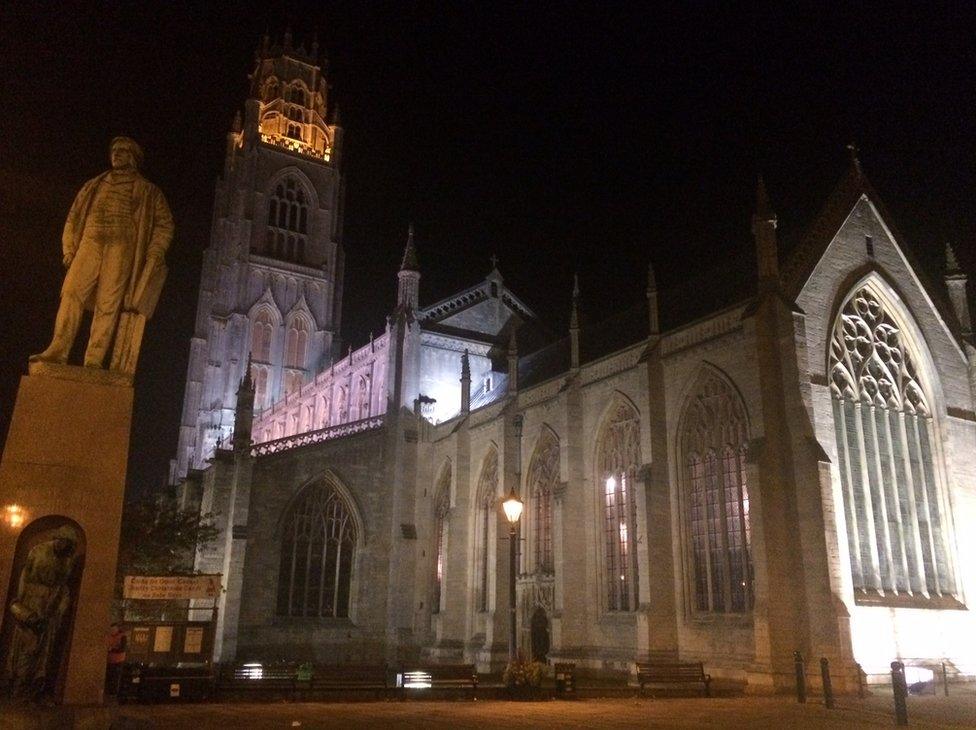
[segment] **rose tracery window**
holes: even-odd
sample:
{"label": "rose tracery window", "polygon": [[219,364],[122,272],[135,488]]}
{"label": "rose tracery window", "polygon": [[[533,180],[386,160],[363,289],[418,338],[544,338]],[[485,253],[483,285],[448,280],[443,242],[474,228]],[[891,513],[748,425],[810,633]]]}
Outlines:
{"label": "rose tracery window", "polygon": [[306,487],[292,506],[284,522],[279,573],[277,611],[278,615],[291,617],[344,618],[349,616],[351,581],[357,534],[350,508],[334,486],[325,481]]}
{"label": "rose tracery window", "polygon": [[[265,253],[276,258],[299,262],[304,261],[308,229],[308,200],[304,187],[291,175],[279,182],[270,196],[268,207],[267,229],[265,245]],[[289,125],[289,135],[301,139],[300,130],[296,125]],[[295,126],[295,135],[290,129]]]}
{"label": "rose tracery window", "polygon": [[597,447],[598,483],[602,493],[604,568],[606,608],[611,611],[630,611],[638,609],[639,583],[636,546],[636,474],[641,462],[639,441],[640,427],[639,417],[635,409],[627,403],[618,402],[601,429]]}
{"label": "rose tracery window", "polygon": [[931,407],[905,334],[869,285],[857,290],[843,306],[831,336],[829,366],[835,428],[853,582],[859,600],[877,600],[882,597],[904,596],[922,600],[953,596],[957,590],[947,531],[947,511],[938,482],[941,470],[937,461]]}
{"label": "rose tracery window", "polygon": [[692,608],[697,612],[743,613],[752,609],[754,601],[748,490],[746,482],[745,461],[747,434],[745,411],[741,400],[725,380],[710,372],[705,372],[686,406],[680,436],[687,525],[690,539]]}
{"label": "rose tracery window", "polygon": [[534,569],[544,573],[553,574],[553,557],[552,526],[553,512],[553,493],[559,481],[559,441],[551,431],[544,429],[531,459],[528,472],[528,493],[532,502],[532,553],[535,562]]}

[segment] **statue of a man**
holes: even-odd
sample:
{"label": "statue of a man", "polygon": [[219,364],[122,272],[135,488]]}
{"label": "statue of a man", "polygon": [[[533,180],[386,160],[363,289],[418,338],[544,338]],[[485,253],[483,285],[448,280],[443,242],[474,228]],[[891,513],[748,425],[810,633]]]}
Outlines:
{"label": "statue of a man", "polygon": [[53,691],[65,643],[61,630],[64,621],[68,618],[72,598],[70,580],[75,567],[78,537],[74,529],[67,525],[58,529],[50,539],[31,548],[20,574],[15,597],[9,606],[10,616],[13,620],[13,632],[9,646],[7,670],[11,679],[14,696],[35,700]]}
{"label": "statue of a man", "polygon": [[[31,361],[66,362],[79,328],[83,308],[94,309],[89,339],[84,358],[85,367],[100,368],[116,333],[121,311],[123,315],[111,367],[132,373],[142,334],[142,326],[155,308],[166,273],[164,255],[173,237],[174,225],[168,205],[161,191],[140,175],[138,168],[144,153],[135,141],[126,137],[117,137],[111,142],[110,155],[112,169],[88,181],[77,195],[69,213],[62,236],[63,262],[67,269],[51,343],[45,351],[31,357]],[[135,352],[127,355],[119,349],[135,347]],[[131,329],[134,323],[139,329],[134,341]]]}

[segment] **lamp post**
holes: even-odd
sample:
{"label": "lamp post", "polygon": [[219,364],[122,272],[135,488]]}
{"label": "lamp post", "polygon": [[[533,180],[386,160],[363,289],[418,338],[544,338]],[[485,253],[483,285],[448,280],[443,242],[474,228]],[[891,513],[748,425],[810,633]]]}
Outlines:
{"label": "lamp post", "polygon": [[516,622],[516,544],[518,524],[523,508],[523,502],[519,498],[514,488],[506,498],[502,506],[509,524],[510,541],[509,580],[509,601],[510,617],[509,640],[509,662],[515,661],[517,657]]}
{"label": "lamp post", "polygon": [[524,505],[516,492],[516,484],[520,484],[521,441],[523,418],[520,414],[515,416],[514,421],[516,440],[516,460],[515,481],[509,494],[502,503],[503,510],[509,523],[510,543],[509,568],[509,602],[510,616],[509,639],[509,661],[514,662],[517,658],[516,611],[516,574],[517,570],[516,547],[518,524]]}

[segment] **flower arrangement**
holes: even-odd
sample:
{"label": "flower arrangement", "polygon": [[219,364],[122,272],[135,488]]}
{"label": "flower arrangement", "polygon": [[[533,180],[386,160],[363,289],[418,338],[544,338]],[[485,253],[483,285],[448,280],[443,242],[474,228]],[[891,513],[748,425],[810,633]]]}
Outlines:
{"label": "flower arrangement", "polygon": [[518,659],[509,663],[506,667],[503,674],[503,682],[509,687],[540,687],[545,671],[545,664],[534,661],[526,661]]}

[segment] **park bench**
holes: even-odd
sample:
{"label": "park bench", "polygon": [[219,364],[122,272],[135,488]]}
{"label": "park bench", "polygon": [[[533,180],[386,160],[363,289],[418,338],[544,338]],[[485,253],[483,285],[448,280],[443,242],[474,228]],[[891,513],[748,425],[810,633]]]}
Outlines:
{"label": "park bench", "polygon": [[266,664],[247,663],[243,664],[225,664],[220,667],[217,681],[218,689],[222,692],[243,692],[248,693],[261,691],[268,692],[292,692],[296,686],[296,665],[289,663],[272,663]]}
{"label": "park bench", "polygon": [[141,702],[155,702],[181,700],[200,700],[209,698],[214,692],[214,676],[210,665],[199,665],[178,667],[149,665],[141,663],[125,663],[122,668],[118,690],[118,703],[123,704],[130,701]]}
{"label": "park bench", "polygon": [[647,685],[660,685],[677,686],[702,685],[706,697],[710,696],[710,688],[711,676],[705,673],[701,662],[693,663],[669,662],[636,662],[638,684],[642,693]]}
{"label": "park bench", "polygon": [[313,693],[338,691],[339,692],[347,691],[372,692],[378,694],[385,694],[389,687],[387,680],[387,670],[385,665],[332,665],[330,666],[315,666],[310,680],[306,682],[298,681],[298,688]]}
{"label": "park bench", "polygon": [[227,664],[221,668],[218,680],[218,688],[225,693],[254,693],[261,692],[288,696],[296,699],[311,695],[335,692],[353,692],[366,691],[383,694],[388,690],[387,671],[385,665],[327,665],[317,666],[288,663],[258,664]]}
{"label": "park bench", "polygon": [[470,690],[473,699],[478,686],[478,679],[474,665],[443,665],[405,666],[401,668],[398,684],[402,698],[408,690]]}

